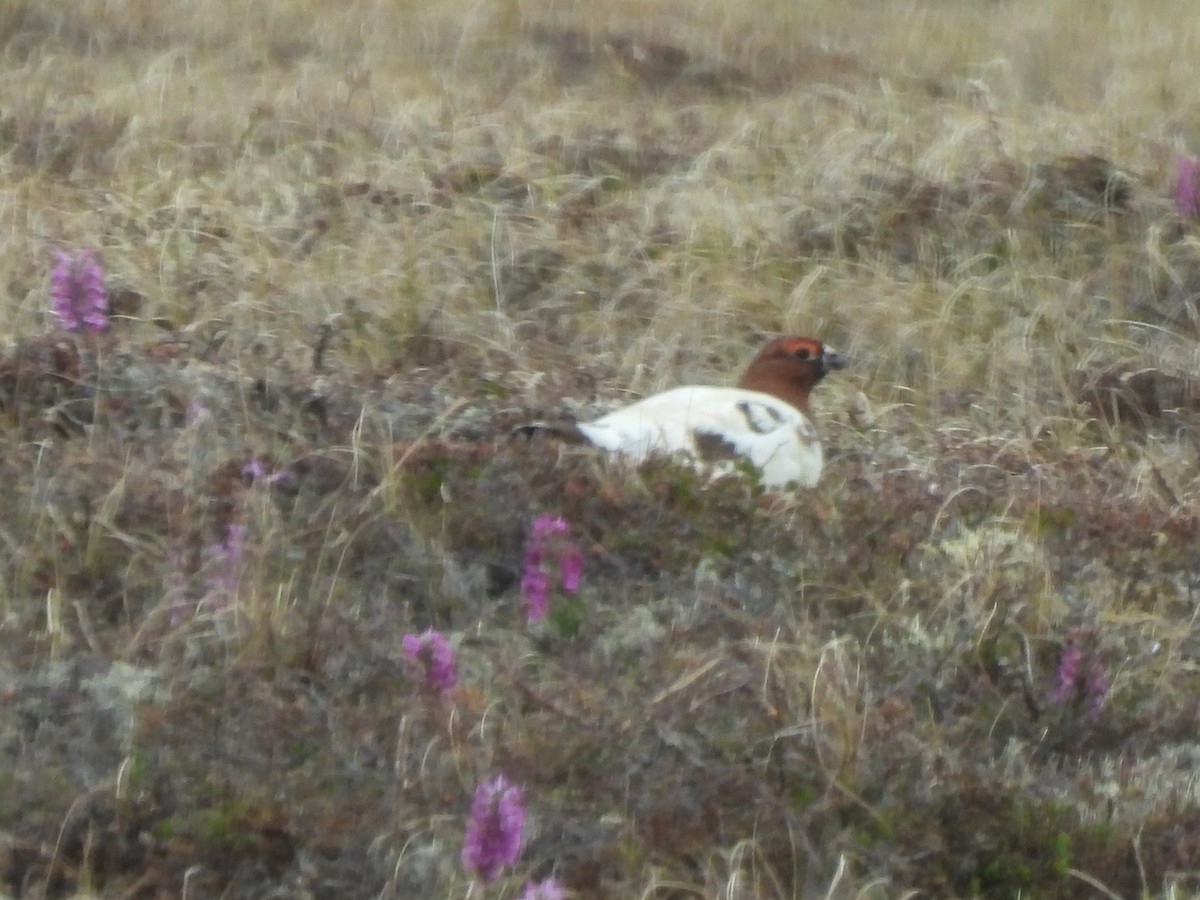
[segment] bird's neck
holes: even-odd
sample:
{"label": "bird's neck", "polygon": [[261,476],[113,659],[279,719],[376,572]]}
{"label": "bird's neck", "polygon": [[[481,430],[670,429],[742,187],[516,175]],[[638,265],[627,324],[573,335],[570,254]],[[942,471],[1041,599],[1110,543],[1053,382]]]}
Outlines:
{"label": "bird's neck", "polygon": [[766,393],[786,402],[805,413],[809,413],[809,398],[812,386],[811,380],[803,375],[796,375],[794,367],[784,363],[779,365],[766,362],[751,367],[737,384],[739,388]]}

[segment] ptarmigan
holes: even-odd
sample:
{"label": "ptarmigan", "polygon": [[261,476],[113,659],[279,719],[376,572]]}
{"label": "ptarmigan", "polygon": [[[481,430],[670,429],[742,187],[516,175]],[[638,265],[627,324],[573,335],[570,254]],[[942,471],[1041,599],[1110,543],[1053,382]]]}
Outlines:
{"label": "ptarmigan", "polygon": [[539,423],[522,426],[515,431],[527,436],[544,431],[574,443],[590,444],[618,454],[636,465],[656,453],[681,454],[719,473],[730,470],[729,462],[744,458],[760,472],[763,486],[775,488],[794,483],[809,488],[817,483],[823,470],[823,454],[819,435],[808,415],[810,391],[829,371],[845,367],[845,357],[813,338],[792,336],[773,339],[758,352],[735,387],[687,386],[669,389],[585,423]]}

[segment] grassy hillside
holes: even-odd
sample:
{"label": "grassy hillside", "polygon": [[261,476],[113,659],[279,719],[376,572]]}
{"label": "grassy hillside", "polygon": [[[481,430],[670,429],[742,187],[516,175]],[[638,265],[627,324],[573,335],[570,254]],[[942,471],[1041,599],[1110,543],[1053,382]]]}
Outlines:
{"label": "grassy hillside", "polygon": [[[1200,580],[1200,225],[1173,197],[1177,161],[1200,148],[1200,19],[1184,0],[1008,0],[406,3],[401,0],[190,2],[8,0],[0,10],[0,476],[0,896],[514,898],[551,876],[576,898],[1184,897],[1200,891],[1196,729]],[[813,398],[828,465],[818,489],[775,496],[742,477],[712,482],[667,459],[630,471],[582,449],[508,439],[527,420],[591,414],[674,384],[729,383],[765,338],[782,332],[817,335],[852,358]],[[459,859],[475,787],[500,773],[520,788],[526,813],[520,857],[486,886]],[[66,331],[51,310],[53,254],[92,248],[106,275],[110,328]],[[549,615],[530,621],[523,592],[534,519],[550,514],[568,523],[548,556]],[[438,691],[401,642],[432,627],[453,649],[457,683]],[[563,590],[553,553],[583,557],[579,590]]]}

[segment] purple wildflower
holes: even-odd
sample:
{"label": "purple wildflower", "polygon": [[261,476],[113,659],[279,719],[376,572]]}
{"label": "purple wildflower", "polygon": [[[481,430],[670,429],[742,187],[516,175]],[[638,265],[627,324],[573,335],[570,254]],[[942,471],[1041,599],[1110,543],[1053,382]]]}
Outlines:
{"label": "purple wildflower", "polygon": [[521,900],[565,900],[565,890],[555,878],[551,877],[539,883],[527,882]]}
{"label": "purple wildflower", "polygon": [[1182,217],[1194,219],[1200,216],[1200,160],[1190,155],[1183,155],[1177,160],[1174,184],[1172,193],[1176,212]]}
{"label": "purple wildflower", "polygon": [[242,476],[252,481],[267,476],[267,469],[261,458],[253,455],[243,467],[241,471]]}
{"label": "purple wildflower", "polygon": [[199,401],[193,398],[189,402],[186,411],[186,417],[185,419],[187,426],[191,427],[203,425],[207,423],[212,419],[212,415],[208,408]]}
{"label": "purple wildflower", "polygon": [[405,634],[402,639],[402,648],[407,657],[423,666],[426,683],[433,690],[444,693],[453,689],[457,682],[453,651],[446,639],[440,632],[430,629],[419,635],[413,633]]}
{"label": "purple wildflower", "polygon": [[50,280],[50,292],[52,300],[52,311],[62,326],[69,331],[79,331],[85,329],[100,331],[108,327],[108,301],[104,283],[104,275],[92,249],[86,248],[74,255],[60,250],[54,250],[55,263]]}
{"label": "purple wildflower", "polygon": [[561,585],[564,591],[571,593],[577,591],[580,585],[583,566],[583,555],[573,543],[566,548],[560,560]]}
{"label": "purple wildflower", "polygon": [[1056,684],[1050,693],[1050,698],[1056,702],[1064,702],[1070,699],[1077,691],[1080,679],[1080,669],[1084,661],[1084,651],[1077,643],[1069,640],[1061,655],[1056,675]]}
{"label": "purple wildflower", "polygon": [[521,590],[527,602],[527,613],[530,620],[541,618],[547,611],[550,577],[543,566],[557,562],[559,569],[560,584],[563,590],[570,593],[579,589],[584,561],[583,554],[569,537],[570,527],[566,520],[560,516],[542,515],[533,520],[525,551]]}
{"label": "purple wildflower", "polygon": [[562,516],[542,515],[535,518],[531,528],[531,539],[535,541],[543,541],[552,536],[569,533],[569,524]]}
{"label": "purple wildflower", "polygon": [[549,577],[540,565],[540,558],[531,560],[532,554],[527,551],[526,560],[526,567],[521,580],[521,591],[527,602],[527,614],[529,619],[534,620],[539,619],[545,615],[548,607]]}
{"label": "purple wildflower", "polygon": [[205,549],[207,568],[205,580],[206,592],[202,602],[220,610],[228,608],[236,596],[242,573],[242,562],[246,531],[245,526],[239,523],[231,523],[227,528],[226,533],[223,539]]}
{"label": "purple wildflower", "polygon": [[1056,674],[1056,684],[1049,694],[1050,699],[1057,703],[1087,701],[1094,712],[1102,706],[1110,686],[1102,662],[1084,645],[1093,635],[1092,629],[1076,628],[1068,632]]}
{"label": "purple wildflower", "polygon": [[241,471],[242,477],[252,482],[264,480],[267,485],[273,486],[290,481],[288,470],[271,470],[259,456],[252,456],[243,467]]}
{"label": "purple wildflower", "polygon": [[461,858],[464,867],[486,883],[495,879],[503,867],[514,864],[520,853],[525,813],[522,803],[520,787],[510,784],[502,774],[488,781],[481,782],[475,793],[462,849]]}

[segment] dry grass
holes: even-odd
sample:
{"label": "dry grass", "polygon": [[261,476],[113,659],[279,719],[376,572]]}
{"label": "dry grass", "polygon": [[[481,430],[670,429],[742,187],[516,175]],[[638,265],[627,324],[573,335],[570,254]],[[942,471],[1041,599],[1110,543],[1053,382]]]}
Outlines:
{"label": "dry grass", "polygon": [[[0,369],[0,642],[0,892],[22,897],[165,896],[459,897],[469,892],[457,855],[475,782],[498,770],[525,786],[529,839],[515,873],[475,896],[518,896],[525,879],[555,874],[579,897],[724,898],[1188,896],[1200,889],[1195,734],[1197,591],[1200,231],[1174,214],[1169,194],[1176,155],[1199,144],[1200,29],[1190,4],[1011,0],[814,3],[259,2],[246,4],[78,1],[68,12],[12,0],[0,12],[0,280],[8,325]],[[588,454],[504,440],[515,423],[568,410],[584,414],[681,381],[726,381],[765,334],[819,334],[854,359],[817,397],[830,463],[819,490],[776,499],[735,478],[710,485],[665,460],[625,473]],[[555,597],[547,623],[524,623],[518,585],[526,528],[543,511],[566,515],[588,560],[580,594]],[[96,246],[109,276],[115,327],[91,343],[60,332],[47,310],[51,248]],[[422,691],[399,653],[401,635],[434,626],[453,639],[461,684],[444,703]],[[1102,704],[1054,692],[1063,658],[1076,650],[1106,687]],[[246,529],[240,563],[221,569],[231,525]]]}

